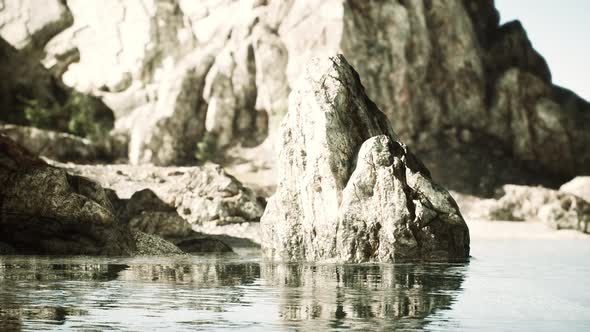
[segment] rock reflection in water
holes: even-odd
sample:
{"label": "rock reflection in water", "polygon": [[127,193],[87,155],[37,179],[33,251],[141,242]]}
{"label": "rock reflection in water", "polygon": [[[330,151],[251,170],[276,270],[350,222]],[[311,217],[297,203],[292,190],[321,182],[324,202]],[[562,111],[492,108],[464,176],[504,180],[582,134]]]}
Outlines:
{"label": "rock reflection in water", "polygon": [[225,258],[183,257],[136,258],[132,259],[84,258],[0,257],[0,330],[29,330],[46,329],[56,325],[65,330],[101,329],[105,327],[124,330],[131,319],[136,329],[159,328],[182,330],[209,327],[259,331],[287,329],[319,330],[327,328],[373,330],[401,328],[422,328],[435,311],[449,307],[460,290],[466,269],[464,265],[433,264],[417,265],[338,265],[282,264],[263,262],[256,256]]}
{"label": "rock reflection in water", "polygon": [[461,285],[464,278],[464,265],[430,264],[426,265],[343,265],[314,265],[284,264],[280,265],[263,265],[261,277],[279,289],[281,294],[280,315],[284,321],[301,321],[306,328],[318,328],[318,324],[313,320],[321,320],[329,323],[329,327],[358,327],[370,321],[384,327],[418,328],[424,325],[426,317],[439,309],[449,308]]}

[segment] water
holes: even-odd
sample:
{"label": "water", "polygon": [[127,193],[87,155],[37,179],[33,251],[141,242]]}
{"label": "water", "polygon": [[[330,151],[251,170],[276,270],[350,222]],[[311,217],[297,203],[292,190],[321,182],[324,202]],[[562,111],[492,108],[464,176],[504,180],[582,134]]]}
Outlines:
{"label": "water", "polygon": [[243,250],[236,256],[199,256],[179,258],[160,258],[16,257],[0,257],[0,330],[65,330],[184,331],[214,330],[227,331],[297,331],[342,330],[375,331],[408,330],[455,331],[462,330],[485,331],[590,331],[590,242],[582,240],[490,240],[476,243],[472,249],[473,258],[469,264],[374,264],[354,265],[272,264],[261,260],[256,250]]}

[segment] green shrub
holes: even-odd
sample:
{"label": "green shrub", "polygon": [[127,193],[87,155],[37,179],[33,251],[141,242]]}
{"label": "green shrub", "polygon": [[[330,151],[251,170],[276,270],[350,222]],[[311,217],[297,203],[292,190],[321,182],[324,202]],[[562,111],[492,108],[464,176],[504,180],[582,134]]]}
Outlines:
{"label": "green shrub", "polygon": [[112,112],[96,98],[76,92],[72,92],[66,99],[63,105],[53,100],[49,106],[37,100],[28,100],[23,98],[19,98],[24,106],[24,112],[28,125],[40,128],[66,132],[79,136],[88,138],[94,141],[99,141],[107,137],[109,132],[113,125],[113,119]]}
{"label": "green shrub", "polygon": [[195,158],[199,161],[204,162],[208,160],[212,160],[216,157],[217,153],[217,135],[213,133],[209,132],[205,132],[203,138],[199,143],[198,141],[195,154]]}

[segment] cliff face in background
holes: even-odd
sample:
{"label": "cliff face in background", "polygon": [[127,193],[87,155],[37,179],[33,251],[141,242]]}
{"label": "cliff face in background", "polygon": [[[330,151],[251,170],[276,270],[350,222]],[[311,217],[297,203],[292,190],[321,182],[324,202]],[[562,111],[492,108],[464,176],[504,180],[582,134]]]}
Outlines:
{"label": "cliff face in background", "polygon": [[98,97],[114,111],[115,132],[125,134],[131,163],[179,164],[191,162],[199,152],[220,151],[238,145],[245,147],[269,146],[286,111],[288,95],[309,56],[342,53],[359,74],[369,96],[388,117],[394,130],[422,159],[441,183],[452,189],[489,195],[501,183],[539,183],[554,185],[578,174],[590,172],[590,134],[585,128],[590,124],[590,107],[586,102],[567,90],[552,85],[550,71],[544,60],[533,48],[519,21],[499,26],[499,16],[492,1],[465,1],[265,0],[165,0],[45,1],[47,6],[35,6],[33,1],[4,0],[0,6],[0,35],[32,61],[41,61],[53,76],[75,89]]}

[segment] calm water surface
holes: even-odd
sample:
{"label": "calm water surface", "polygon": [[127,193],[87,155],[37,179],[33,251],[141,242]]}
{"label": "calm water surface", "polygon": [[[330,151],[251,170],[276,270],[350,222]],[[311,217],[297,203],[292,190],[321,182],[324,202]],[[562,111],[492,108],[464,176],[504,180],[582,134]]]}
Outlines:
{"label": "calm water surface", "polygon": [[403,330],[458,331],[590,331],[590,241],[567,240],[493,241],[477,242],[472,249],[473,258],[469,264],[404,264],[395,266],[383,264],[357,265],[272,264],[261,260],[256,250],[243,250],[236,256],[198,256],[178,258],[106,258],[64,257],[60,258],[9,256],[0,257],[0,330],[55,330],[98,331],[113,330],[136,331],[152,330],[187,331],[211,330],[232,331],[301,331],[336,330],[380,331]]}

